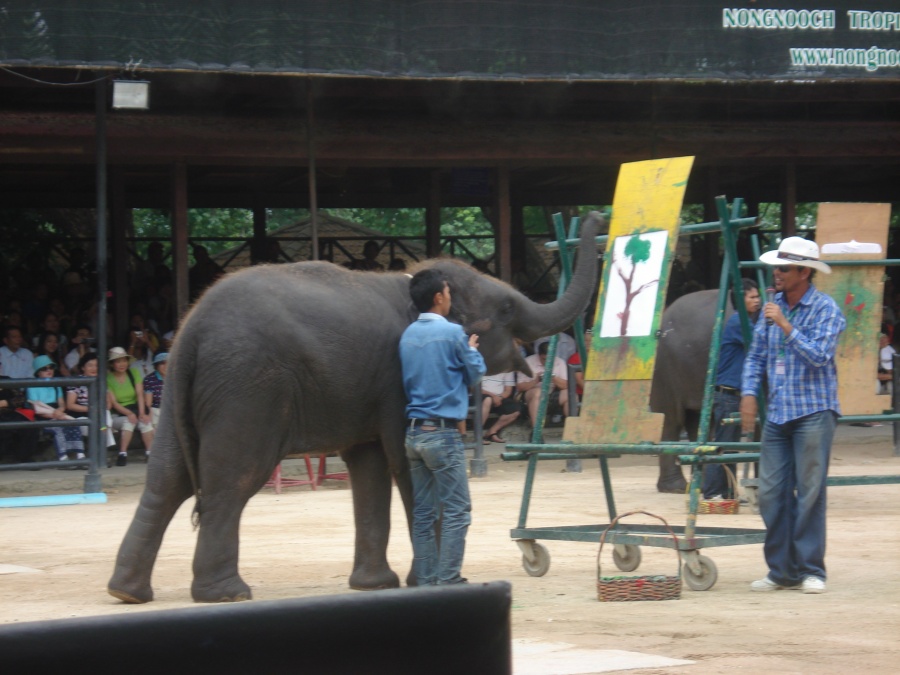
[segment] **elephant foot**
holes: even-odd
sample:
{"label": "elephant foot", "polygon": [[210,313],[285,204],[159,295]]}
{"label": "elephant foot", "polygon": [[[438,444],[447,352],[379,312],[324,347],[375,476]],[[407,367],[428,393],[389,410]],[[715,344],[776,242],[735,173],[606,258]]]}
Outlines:
{"label": "elephant foot", "polygon": [[683,475],[681,467],[674,456],[670,455],[661,455],[659,458],[659,476],[657,484],[657,491],[663,493],[684,493],[687,487],[687,483]]}
{"label": "elephant foot", "polygon": [[194,581],[191,588],[192,599],[196,602],[214,603],[246,601],[252,599],[252,593],[250,587],[238,576],[231,579],[206,585],[202,585]]}
{"label": "elephant foot", "polygon": [[658,492],[663,493],[684,494],[687,487],[687,483],[684,478],[676,479],[664,482],[658,480],[657,487]]}
{"label": "elephant foot", "polygon": [[152,587],[148,584],[134,585],[132,586],[119,582],[115,576],[109,582],[107,590],[110,595],[128,604],[143,604],[153,600],[153,592]]}
{"label": "elephant foot", "polygon": [[364,591],[394,588],[399,588],[400,582],[398,575],[388,568],[376,572],[363,570],[354,570],[349,579],[349,585],[351,589]]}

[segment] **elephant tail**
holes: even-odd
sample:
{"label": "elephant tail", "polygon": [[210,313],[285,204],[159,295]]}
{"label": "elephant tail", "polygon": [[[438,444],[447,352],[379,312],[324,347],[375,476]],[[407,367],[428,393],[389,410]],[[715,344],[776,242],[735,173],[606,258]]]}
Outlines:
{"label": "elephant tail", "polygon": [[190,330],[190,323],[186,321],[179,332],[170,358],[167,385],[172,387],[175,431],[183,454],[185,466],[191,482],[195,499],[195,503],[191,518],[195,529],[199,527],[202,510],[203,500],[199,471],[199,436],[194,421],[194,395],[193,386],[196,376],[197,365],[196,334]]}

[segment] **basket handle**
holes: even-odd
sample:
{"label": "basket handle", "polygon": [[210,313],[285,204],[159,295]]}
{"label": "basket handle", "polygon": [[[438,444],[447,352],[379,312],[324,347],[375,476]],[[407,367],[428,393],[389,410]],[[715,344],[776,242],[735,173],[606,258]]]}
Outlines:
{"label": "basket handle", "polygon": [[618,524],[619,520],[633,515],[642,514],[661,521],[668,531],[674,542],[674,549],[676,554],[677,566],[677,575],[680,579],[681,571],[681,561],[677,535],[674,532],[666,520],[655,514],[642,510],[633,510],[616,516],[604,530],[601,534],[599,542],[599,547],[597,555],[597,561],[598,579],[600,576],[601,564],[600,562],[602,550],[605,543],[607,534]]}

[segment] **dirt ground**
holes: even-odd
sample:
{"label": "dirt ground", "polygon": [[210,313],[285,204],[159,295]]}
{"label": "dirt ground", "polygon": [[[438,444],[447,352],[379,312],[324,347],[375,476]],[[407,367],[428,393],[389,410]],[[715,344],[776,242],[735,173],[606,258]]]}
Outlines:
{"label": "dirt ground", "polygon": [[[900,485],[833,487],[829,493],[828,593],[817,596],[797,592],[749,593],[748,584],[765,572],[760,544],[716,547],[705,551],[719,567],[718,583],[707,592],[684,590],[680,601],[600,603],[596,595],[596,544],[546,541],[553,562],[547,575],[530,578],[522,568],[520,552],[508,534],[518,520],[525,470],[524,462],[504,463],[497,458],[501,446],[490,446],[488,476],[471,480],[474,509],[463,573],[473,582],[503,579],[513,583],[512,631],[514,640],[565,643],[584,649],[624,650],[693,661],[692,665],[644,670],[639,672],[717,673],[735,671],[798,673],[896,672],[900,646]],[[141,606],[123,605],[104,592],[115,554],[139,499],[142,466],[135,463],[117,477],[113,468],[104,473],[108,504],[0,509],[3,542],[0,581],[0,623],[150,611],[190,606],[190,570],[195,538],[186,504],[169,527],[154,573],[155,602]],[[266,488],[250,502],[242,521],[241,572],[259,600],[345,593],[353,555],[350,493],[345,483],[335,483],[313,492],[308,487],[292,488],[279,495]],[[595,461],[586,462],[583,473],[565,473],[563,461],[541,462],[527,525],[586,525],[608,521],[600,471]],[[680,526],[685,522],[684,497],[656,494],[654,458],[623,458],[610,461],[618,511],[644,509]],[[900,458],[894,457],[888,426],[878,429],[839,427],[831,475],[900,475]],[[83,473],[47,471],[0,473],[0,497],[82,491]],[[398,498],[388,559],[402,578],[412,555]],[[670,549],[642,547],[643,562],[636,574],[675,574],[676,558]],[[760,528],[761,520],[747,510],[738,515],[700,516],[700,526]],[[607,546],[601,564],[605,573],[616,574]]]}

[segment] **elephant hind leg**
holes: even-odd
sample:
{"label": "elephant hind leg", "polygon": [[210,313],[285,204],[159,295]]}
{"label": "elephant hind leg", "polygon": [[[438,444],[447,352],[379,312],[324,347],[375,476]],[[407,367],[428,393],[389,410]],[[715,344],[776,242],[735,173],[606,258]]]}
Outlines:
{"label": "elephant hind leg", "polygon": [[672,455],[659,455],[659,476],[657,484],[657,491],[663,493],[674,493],[683,494],[687,488],[687,484],[676,456]]}
{"label": "elephant hind leg", "polygon": [[163,429],[154,444],[153,458],[148,467],[146,484],[136,513],[119,549],[114,571],[107,588],[110,595],[128,604],[140,604],[153,600],[153,591],[150,583],[152,570],[167,526],[182,503],[192,495],[192,489],[180,449],[174,439],[162,437]]}

